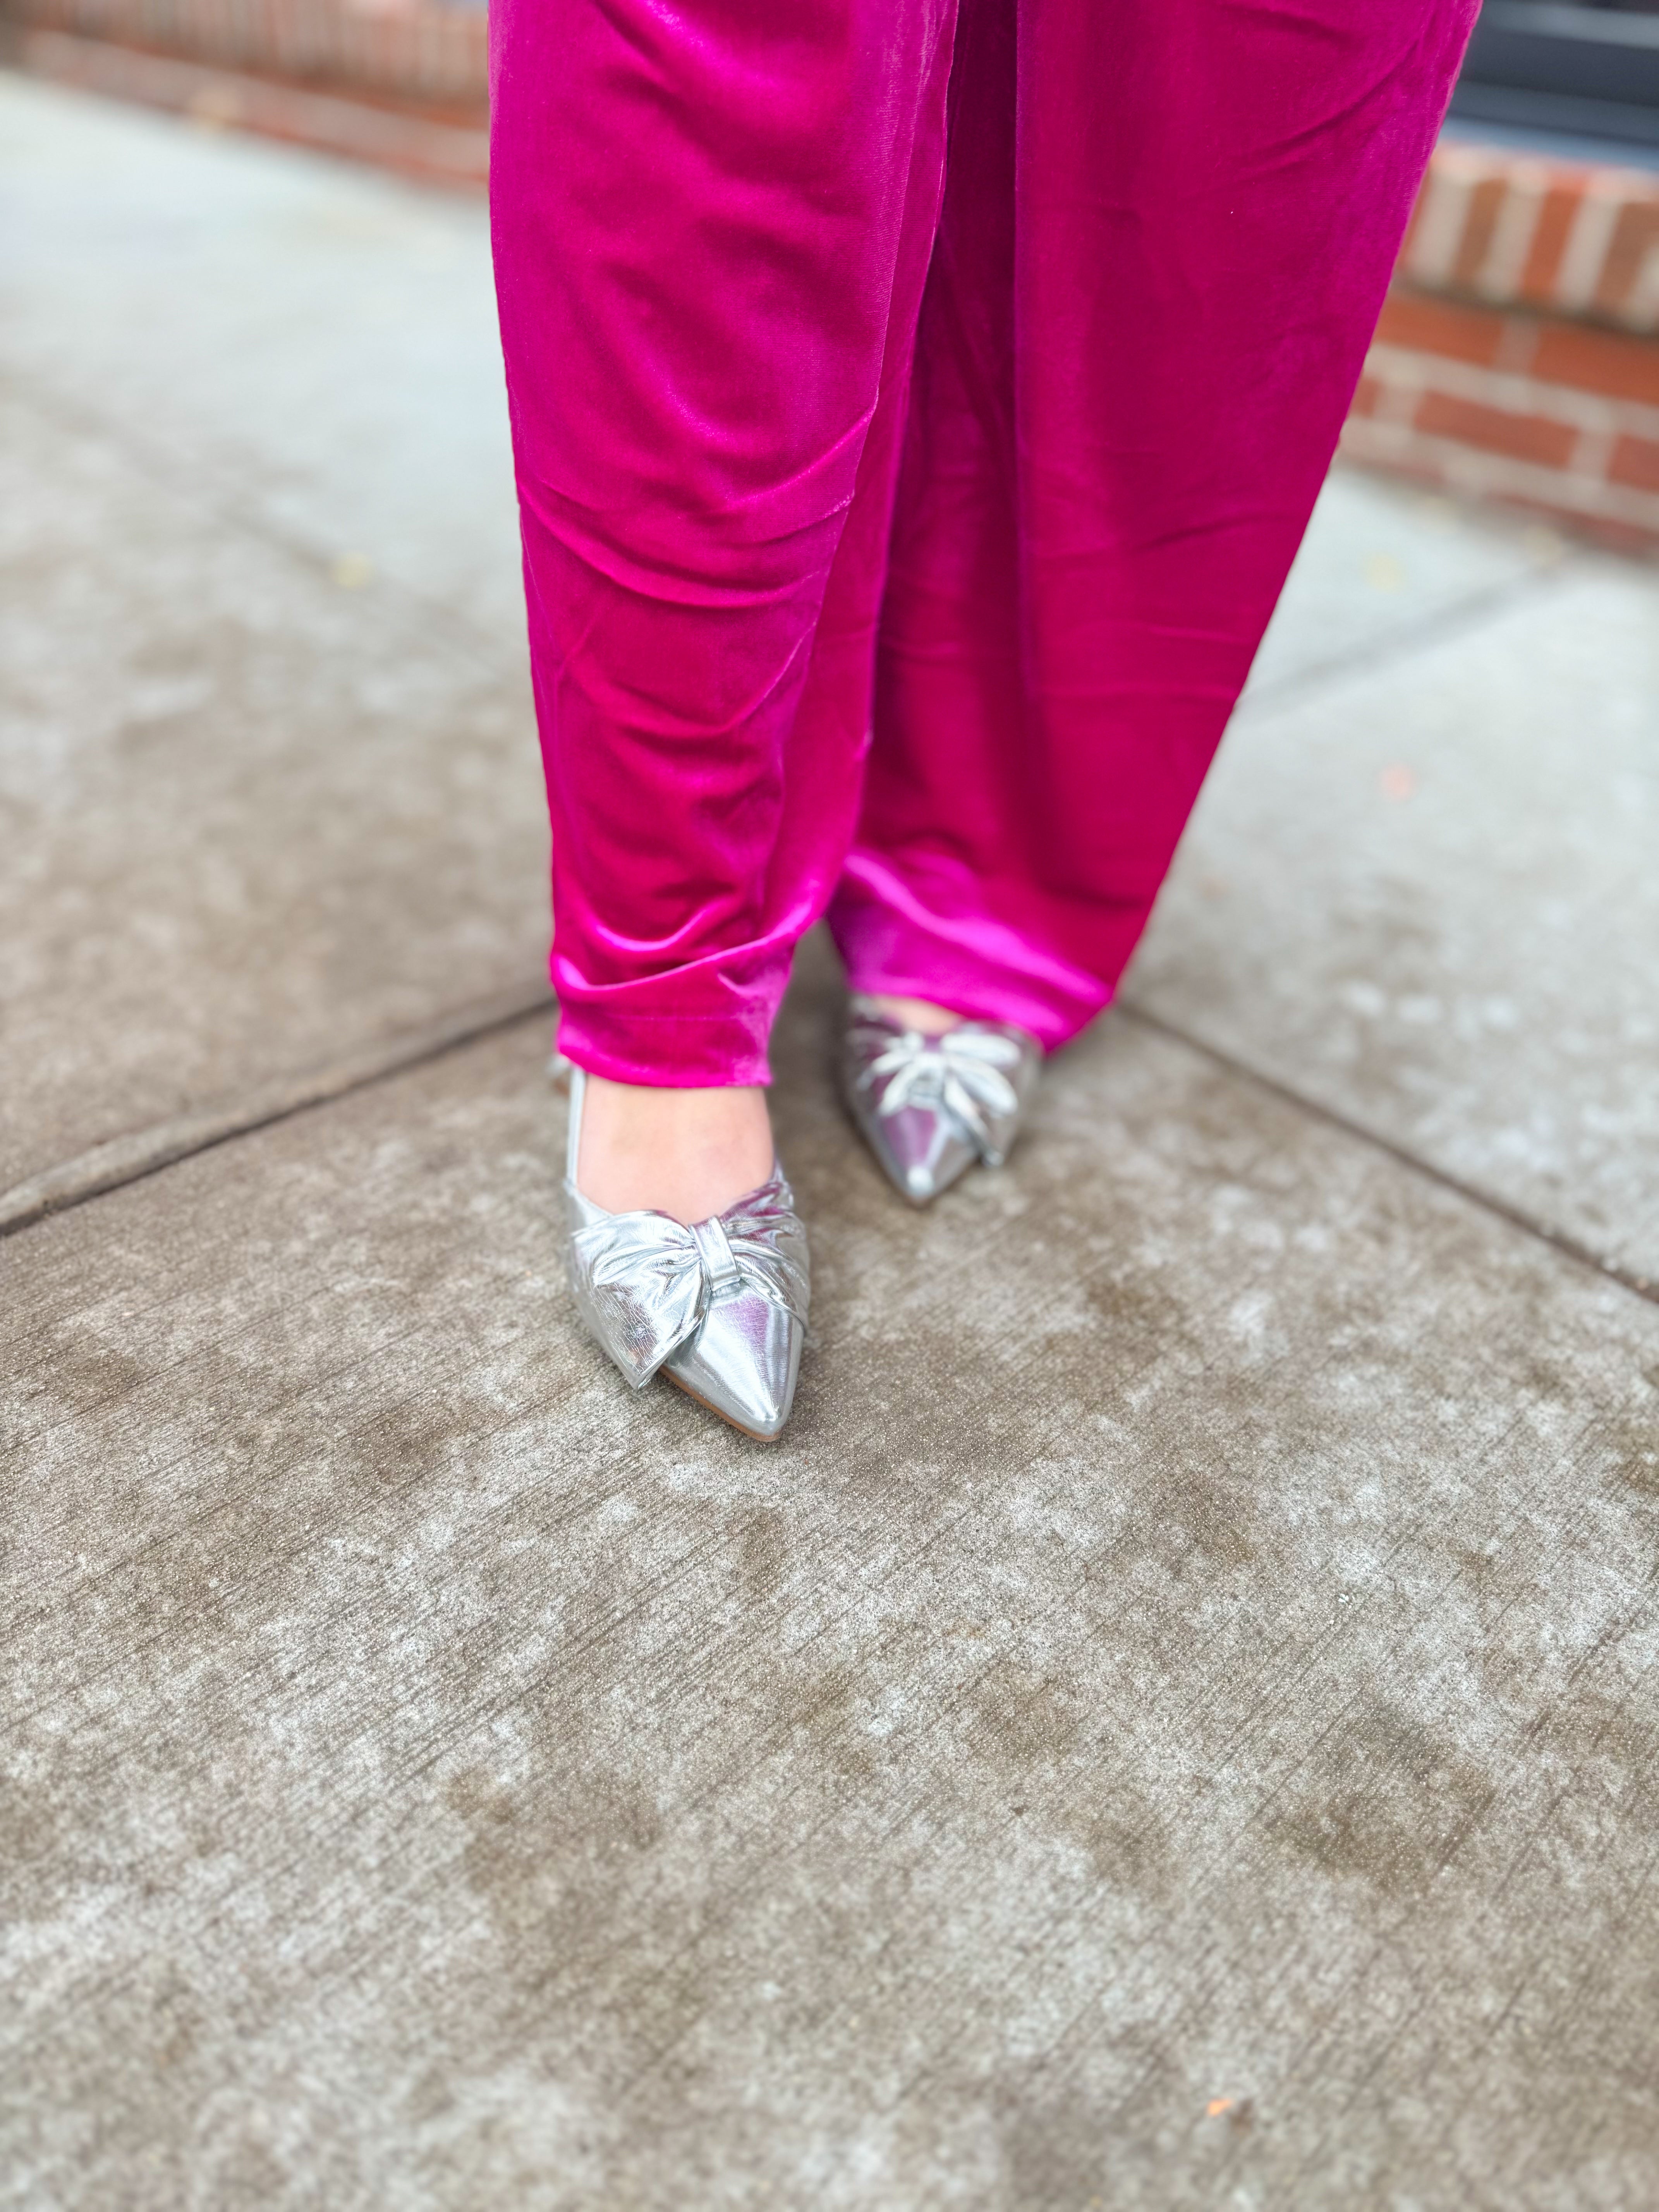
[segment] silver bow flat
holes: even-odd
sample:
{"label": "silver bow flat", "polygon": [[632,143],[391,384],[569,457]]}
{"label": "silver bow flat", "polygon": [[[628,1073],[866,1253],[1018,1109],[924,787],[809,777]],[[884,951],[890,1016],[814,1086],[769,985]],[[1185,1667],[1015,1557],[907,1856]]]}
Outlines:
{"label": "silver bow flat", "polygon": [[787,1420],[795,1390],[811,1294],[806,1236],[781,1171],[718,1215],[689,1228],[660,1211],[608,1212],[582,1195],[575,1184],[585,1085],[582,1070],[572,1069],[565,1190],[571,1226],[567,1260],[575,1301],[586,1325],[633,1388],[641,1389],[659,1370],[685,1392],[750,1437],[775,1440]]}
{"label": "silver bow flat", "polygon": [[843,1086],[854,1118],[880,1164],[901,1194],[917,1206],[925,1205],[956,1182],[975,1161],[994,1167],[1003,1165],[1035,1089],[1042,1056],[1037,1040],[1015,1025],[970,1021],[935,1036],[907,1028],[866,1000],[853,1000],[842,1054]]}

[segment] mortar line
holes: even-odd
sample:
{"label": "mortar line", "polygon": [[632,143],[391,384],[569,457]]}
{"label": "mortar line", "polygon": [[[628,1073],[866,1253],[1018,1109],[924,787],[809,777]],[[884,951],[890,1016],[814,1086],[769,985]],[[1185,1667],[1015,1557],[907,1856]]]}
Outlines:
{"label": "mortar line", "polygon": [[1565,1257],[1651,1304],[1659,1304],[1659,1281],[1600,1254],[1572,1235],[1439,1167],[1379,1131],[1264,1073],[1243,1060],[1133,1001],[1121,998],[1114,1002],[1115,1011],[1204,1057],[1219,1069],[1366,1146]]}

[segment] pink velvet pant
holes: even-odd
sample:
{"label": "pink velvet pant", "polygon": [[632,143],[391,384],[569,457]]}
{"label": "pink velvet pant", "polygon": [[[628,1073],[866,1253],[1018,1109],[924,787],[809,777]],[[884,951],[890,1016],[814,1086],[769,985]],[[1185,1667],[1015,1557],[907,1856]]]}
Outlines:
{"label": "pink velvet pant", "polygon": [[797,939],[826,910],[855,988],[915,995],[1063,1042],[1105,1005],[1139,936],[1297,544],[1335,441],[1474,9],[1474,0],[493,0],[492,220],[523,532],[532,669],[551,811],[560,1042],[579,1065],[623,1079],[676,1085],[766,1081],[768,1038]]}

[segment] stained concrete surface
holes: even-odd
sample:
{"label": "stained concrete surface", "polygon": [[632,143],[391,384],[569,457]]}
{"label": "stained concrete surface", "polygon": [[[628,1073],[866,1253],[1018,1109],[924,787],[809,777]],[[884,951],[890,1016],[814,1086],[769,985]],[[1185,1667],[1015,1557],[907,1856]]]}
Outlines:
{"label": "stained concrete surface", "polygon": [[[826,1074],[836,983],[821,945],[806,950],[779,1048],[778,1127],[814,1238],[815,1321],[795,1425],[773,1452],[744,1444],[665,1389],[634,1399],[576,1333],[558,1280],[557,1128],[539,1019],[192,1158],[0,1243],[7,1477],[0,1870],[0,2204],[23,2207],[638,2207],[1642,2206],[1659,2193],[1654,1914],[1659,1307],[1483,1202],[1558,1219],[1632,1273],[1651,1232],[1649,1034],[1651,575],[1418,495],[1334,478],[1133,988],[1183,1039],[1120,1012],[1055,1062],[1018,1163],[919,1217],[895,1206],[842,1122]],[[29,234],[4,259],[7,846],[31,872],[0,910],[9,1157],[31,1161],[535,975],[544,854],[523,683],[479,211],[339,169],[0,79],[0,189]],[[419,275],[429,224],[467,260],[453,290]],[[382,380],[386,448],[363,438],[365,368]],[[388,466],[422,425],[419,496]],[[385,319],[356,312],[383,265]]]}
{"label": "stained concrete surface", "polygon": [[545,940],[546,833],[527,683],[520,670],[429,625],[403,596],[371,580],[356,588],[252,530],[235,530],[94,432],[64,428],[48,408],[0,391],[0,570],[8,607],[0,806],[9,864],[0,877],[0,975],[8,1060],[0,1189],[119,1133],[326,1056],[341,1042],[395,1033],[538,971]]}
{"label": "stained concrete surface", "polygon": [[556,1280],[554,1136],[533,1028],[217,1152],[31,1231],[12,1257],[21,1481],[7,1570],[12,1758],[4,1875],[19,1983],[1,2071],[20,2203],[645,2205],[1637,2204],[1659,2178],[1659,2089],[1648,2059],[1659,1946],[1652,1911],[1659,1310],[1120,1016],[1056,1072],[1020,1167],[919,1221],[894,1206],[842,1122],[824,1075],[836,997],[821,967],[794,1004],[782,1054],[781,1142],[814,1228],[818,1301],[797,1422],[770,1455],[725,1433],[665,1388],[635,1402],[580,1340]]}
{"label": "stained concrete surface", "polygon": [[[45,913],[24,933],[0,907],[9,1018],[28,1040],[0,1186],[111,1137],[316,1058],[320,1036],[383,1034],[535,978],[545,866],[529,725],[506,430],[482,205],[40,86],[0,79],[0,185],[9,248],[0,261],[0,378],[42,419],[15,432],[16,588],[30,600],[0,673],[7,708],[52,756],[54,931]],[[1650,862],[1659,695],[1659,574],[1601,562],[1536,526],[1474,515],[1438,499],[1339,475],[1329,487],[1130,988],[1150,1008],[1644,1274],[1659,1274],[1659,1071],[1648,977],[1659,968],[1659,900]],[[143,665],[112,681],[106,641],[131,636],[135,539],[187,631],[198,595],[225,614],[212,688],[171,714]],[[52,514],[65,440],[122,492],[104,514],[83,497],[71,584],[52,598],[44,570],[73,519]],[[141,935],[99,945],[79,918],[111,916],[97,823],[121,825],[148,895]],[[240,696],[232,646],[285,554],[292,612],[260,647],[264,697]],[[251,921],[316,884],[313,926],[258,933]],[[295,820],[327,757],[329,785],[307,853]],[[39,799],[27,778],[6,826],[34,845]],[[107,1063],[88,1070],[78,1041],[89,1020],[112,1040]],[[171,861],[174,851],[210,852],[224,884]],[[366,743],[361,697],[373,674],[383,699]],[[1455,992],[1424,983],[1443,940]],[[319,646],[349,623],[363,633],[349,653]],[[448,779],[440,834],[428,799]]]}

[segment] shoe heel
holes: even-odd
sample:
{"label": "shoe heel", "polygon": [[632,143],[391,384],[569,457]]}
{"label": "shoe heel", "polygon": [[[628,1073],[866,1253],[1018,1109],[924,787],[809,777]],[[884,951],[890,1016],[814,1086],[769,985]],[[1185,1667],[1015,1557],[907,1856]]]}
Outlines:
{"label": "shoe heel", "polygon": [[571,1192],[576,1192],[583,1107],[585,1099],[585,1071],[571,1064],[569,1070],[568,1091],[569,1105],[568,1120],[565,1172],[567,1186]]}

